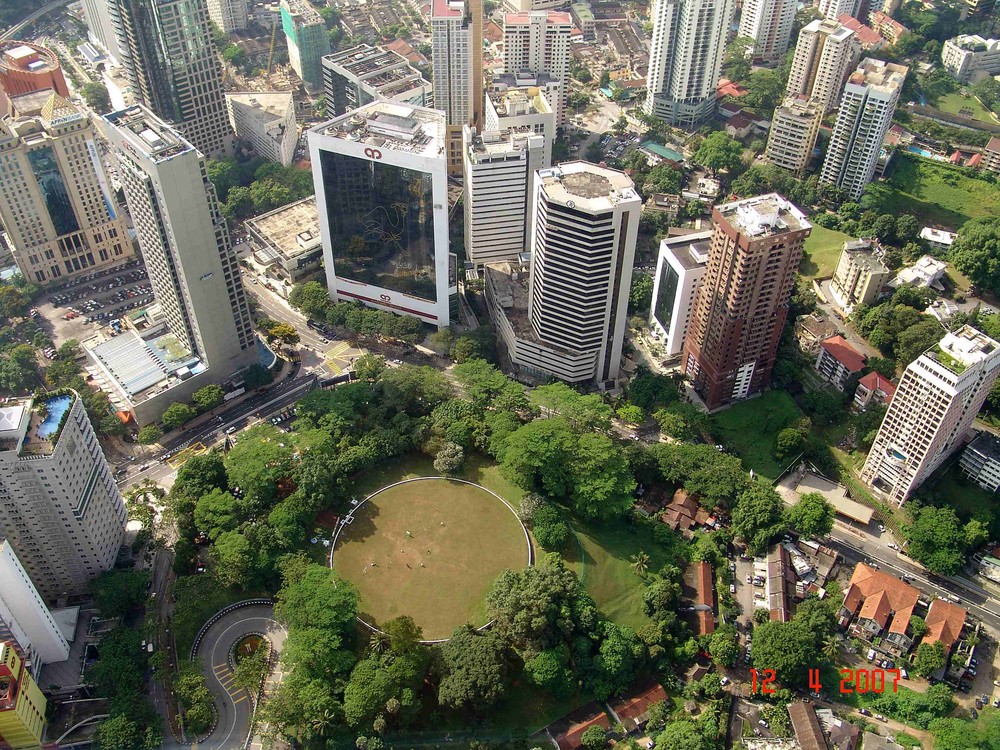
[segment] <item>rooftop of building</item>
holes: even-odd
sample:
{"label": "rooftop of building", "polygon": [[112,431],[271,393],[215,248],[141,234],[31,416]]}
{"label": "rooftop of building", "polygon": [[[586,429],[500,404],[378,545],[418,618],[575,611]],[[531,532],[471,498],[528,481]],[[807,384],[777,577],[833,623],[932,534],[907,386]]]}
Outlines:
{"label": "rooftop of building", "polygon": [[321,23],[325,25],[325,21],[316,9],[306,0],[282,0],[282,10],[287,3],[289,13],[294,16],[298,22],[304,25]]}
{"label": "rooftop of building", "polygon": [[970,444],[967,449],[977,452],[995,462],[1000,463],[1000,438],[984,430],[980,432]]}
{"label": "rooftop of building", "polygon": [[895,63],[890,63],[872,58],[863,58],[858,67],[850,76],[848,82],[857,85],[861,85],[888,90],[893,89],[902,89],[909,67]]}
{"label": "rooftop of building", "polygon": [[959,605],[940,599],[935,599],[931,604],[925,619],[927,627],[923,640],[925,643],[941,642],[945,649],[945,653],[949,653],[955,642],[960,638],[967,616],[967,611]]}
{"label": "rooftop of building", "polygon": [[1000,138],[996,137],[991,137],[988,143],[984,149],[991,152],[1000,153]]}
{"label": "rooftop of building", "polygon": [[507,13],[504,18],[505,27],[530,24],[533,19],[538,19],[544,17],[547,24],[572,24],[570,13],[552,10],[538,10],[536,11],[527,11],[512,13]]}
{"label": "rooftop of building", "polygon": [[378,100],[318,126],[311,131],[324,135],[371,145],[378,148],[411,153],[417,155],[434,157],[443,155],[445,151],[445,114],[432,109]]}
{"label": "rooftop of building", "polygon": [[874,24],[889,26],[897,33],[904,33],[908,32],[907,27],[897,21],[887,14],[880,10],[874,11],[870,14],[870,21]]}
{"label": "rooftop of building", "polygon": [[268,248],[277,254],[276,261],[280,257],[291,259],[313,250],[321,243],[318,212],[314,195],[310,196],[245,221],[247,230],[253,238],[264,242]]}
{"label": "rooftop of building", "polygon": [[969,367],[974,365],[995,354],[1000,348],[1000,344],[988,336],[969,325],[964,325],[956,331],[947,333],[937,345],[927,350],[923,355],[943,365],[954,373],[959,375]]}
{"label": "rooftop of building", "polygon": [[795,736],[801,750],[827,750],[826,742],[817,716],[812,704],[801,701],[793,701],[787,704],[787,709]]}
{"label": "rooftop of building", "polygon": [[622,201],[639,200],[632,180],[623,172],[583,161],[561,163],[558,167],[539,170],[537,174],[548,201],[562,204],[568,207],[592,211],[607,211]]}
{"label": "rooftop of building", "polygon": [[892,614],[892,618],[889,628],[890,632],[905,633],[909,625],[910,618],[919,598],[920,592],[915,588],[886,573],[874,569],[864,563],[857,563],[844,598],[844,607],[851,613],[858,611],[859,619],[875,619],[883,628]]}
{"label": "rooftop of building", "polygon": [[755,239],[803,230],[810,230],[812,226],[807,220],[804,213],[789,201],[777,193],[772,193],[716,206],[716,211],[735,228]]}
{"label": "rooftop of building", "polygon": [[517,114],[536,114],[552,112],[552,108],[544,93],[544,88],[555,81],[547,76],[536,76],[529,72],[515,74],[505,73],[495,77],[488,96],[499,117]]}
{"label": "rooftop of building", "polygon": [[465,13],[465,3],[461,0],[433,0],[431,14],[433,18],[463,17]]}
{"label": "rooftop of building", "polygon": [[709,255],[712,230],[703,230],[680,236],[661,239],[660,253],[668,253],[676,259],[683,269],[689,270],[706,266]]}
{"label": "rooftop of building", "polygon": [[133,403],[142,402],[207,369],[205,364],[196,356],[171,332],[145,341],[136,331],[126,330],[110,338],[95,338],[84,342],[84,346],[101,365],[104,374],[113,378],[119,388],[127,394]]}
{"label": "rooftop of building", "polygon": [[977,34],[962,34],[946,41],[946,44],[952,44],[966,51],[977,52],[1000,49],[1000,40],[987,38]]}
{"label": "rooftop of building", "polygon": [[5,451],[17,450],[20,455],[46,455],[51,453],[58,440],[64,420],[76,396],[72,391],[57,391],[38,399],[29,398],[7,399],[0,407],[0,450]]}
{"label": "rooftop of building", "polygon": [[573,13],[582,21],[594,21],[595,19],[593,12],[588,4],[583,2],[572,3],[570,7]]}
{"label": "rooftop of building", "polygon": [[860,24],[857,20],[846,14],[839,19],[815,19],[805,26],[802,30],[803,32],[821,33],[828,36],[832,39],[839,41],[849,38],[855,31],[848,26],[841,20],[844,16],[854,22]]}
{"label": "rooftop of building", "polygon": [[864,366],[865,356],[859,352],[845,339],[841,335],[836,335],[821,342],[820,347],[833,357],[851,372],[859,372]]}
{"label": "rooftop of building", "polygon": [[895,386],[890,380],[886,378],[878,372],[872,371],[859,380],[859,385],[864,387],[871,391],[882,391],[888,397],[894,396]]}
{"label": "rooftop of building", "polygon": [[902,746],[890,738],[882,736],[873,732],[866,731],[863,736],[863,746],[864,750],[903,750]]}
{"label": "rooftop of building", "polygon": [[189,143],[176,131],[143,106],[135,105],[126,109],[104,115],[105,121],[114,126],[123,134],[132,148],[140,152],[147,158],[155,162],[163,161],[186,151],[194,150],[193,146]]}
{"label": "rooftop of building", "polygon": [[31,42],[13,40],[0,42],[0,71],[13,69],[35,73],[55,70],[61,68],[57,54],[45,47]]}
{"label": "rooftop of building", "polygon": [[870,27],[848,14],[842,14],[838,17],[837,22],[841,27],[854,33],[861,44],[866,49],[872,46],[880,45],[884,41],[880,35]]}
{"label": "rooftop of building", "polygon": [[[822,114],[822,109],[820,104],[814,99],[806,97],[804,95],[788,96],[783,101],[779,109],[795,116],[807,116],[811,117]],[[740,116],[743,112],[735,114],[734,118]]]}
{"label": "rooftop of building", "polygon": [[408,60],[402,55],[394,51],[378,46],[373,47],[367,44],[361,44],[346,50],[328,55],[322,58],[325,65],[335,65],[348,74],[363,80],[374,86],[392,82],[400,78],[419,73],[409,65]]}
{"label": "rooftop of building", "polygon": [[228,103],[238,105],[258,112],[267,119],[283,119],[290,110],[294,112],[293,92],[227,92],[225,96]]}
{"label": "rooftop of building", "polygon": [[534,137],[542,141],[542,136],[535,136],[528,128],[520,128],[501,131],[486,131],[472,134],[469,143],[472,153],[478,156],[492,156],[504,154],[510,154],[527,150],[530,138]]}
{"label": "rooftop of building", "polygon": [[920,238],[935,243],[950,246],[954,241],[958,234],[930,227],[922,227],[920,234]]}
{"label": "rooftop of building", "polygon": [[846,241],[843,245],[843,252],[849,255],[853,264],[862,265],[876,272],[889,272],[884,263],[881,249],[877,243],[867,238],[858,238],[860,239]]}

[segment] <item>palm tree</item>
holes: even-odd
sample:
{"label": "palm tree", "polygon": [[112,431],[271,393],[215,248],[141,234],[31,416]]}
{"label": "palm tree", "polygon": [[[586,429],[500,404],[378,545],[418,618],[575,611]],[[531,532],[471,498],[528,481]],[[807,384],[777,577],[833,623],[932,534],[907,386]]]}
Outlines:
{"label": "palm tree", "polygon": [[831,635],[825,639],[822,645],[822,651],[824,655],[828,657],[831,661],[835,661],[839,655],[839,642],[836,636]]}
{"label": "palm tree", "polygon": [[389,649],[391,645],[391,641],[388,634],[380,631],[374,631],[371,635],[368,645],[369,652],[373,655],[378,655],[386,653]]}
{"label": "palm tree", "polygon": [[633,568],[638,575],[644,578],[650,563],[650,556],[641,549],[637,554],[633,555],[630,559],[633,565]]}
{"label": "palm tree", "polygon": [[337,717],[331,709],[325,709],[322,713],[311,720],[310,727],[314,733],[321,737],[326,735]]}

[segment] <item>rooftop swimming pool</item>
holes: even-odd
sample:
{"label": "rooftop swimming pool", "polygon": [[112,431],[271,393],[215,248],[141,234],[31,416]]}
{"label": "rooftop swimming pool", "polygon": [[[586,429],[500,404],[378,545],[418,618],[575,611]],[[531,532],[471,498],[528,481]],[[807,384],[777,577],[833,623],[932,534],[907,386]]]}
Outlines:
{"label": "rooftop swimming pool", "polygon": [[45,419],[37,428],[37,434],[39,438],[48,438],[55,432],[62,420],[63,416],[72,404],[72,396],[68,395],[63,395],[51,398],[45,402],[47,411],[47,415]]}

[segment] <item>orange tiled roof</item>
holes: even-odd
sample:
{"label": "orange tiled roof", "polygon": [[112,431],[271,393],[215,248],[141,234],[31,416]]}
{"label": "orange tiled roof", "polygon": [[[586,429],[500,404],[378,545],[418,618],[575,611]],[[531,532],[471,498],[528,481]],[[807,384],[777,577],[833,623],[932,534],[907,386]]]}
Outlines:
{"label": "orange tiled roof", "polygon": [[843,606],[850,612],[856,612],[861,604],[859,617],[875,619],[884,627],[889,614],[894,613],[889,629],[895,633],[905,633],[913,610],[919,598],[919,591],[913,587],[888,574],[876,570],[862,563],[858,563],[852,576]]}
{"label": "orange tiled roof", "polygon": [[966,610],[959,606],[941,599],[935,599],[931,604],[926,619],[927,629],[922,642],[931,643],[939,641],[943,644],[946,653],[950,652],[953,645],[960,636],[967,616]]}
{"label": "orange tiled roof", "polygon": [[893,397],[895,390],[895,386],[891,381],[878,373],[873,371],[860,379],[859,384],[865,387],[872,392],[881,391],[885,393],[887,397]]}
{"label": "orange tiled roof", "polygon": [[614,712],[623,723],[630,720],[634,720],[648,712],[650,705],[657,702],[666,701],[668,697],[664,689],[658,684],[653,684],[645,689],[631,695],[613,704],[612,708]]}
{"label": "orange tiled roof", "polygon": [[581,739],[584,732],[592,726],[598,726],[606,730],[610,729],[610,721],[604,712],[600,713],[571,726],[563,733],[554,738],[560,750],[576,750],[581,747]]}
{"label": "orange tiled roof", "polygon": [[851,372],[857,372],[863,369],[865,357],[840,335],[836,335],[821,342],[820,346],[835,359],[842,364]]}

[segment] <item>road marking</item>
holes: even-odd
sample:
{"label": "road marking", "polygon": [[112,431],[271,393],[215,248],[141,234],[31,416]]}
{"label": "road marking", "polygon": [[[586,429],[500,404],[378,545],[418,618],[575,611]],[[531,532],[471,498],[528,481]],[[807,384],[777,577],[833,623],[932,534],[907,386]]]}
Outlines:
{"label": "road marking", "polygon": [[222,664],[214,665],[214,669],[218,674],[220,670],[224,670],[228,669],[228,664],[224,663]]}
{"label": "road marking", "polygon": [[233,701],[234,705],[238,704],[243,701],[246,700],[246,695],[244,695],[240,697],[240,698]]}

